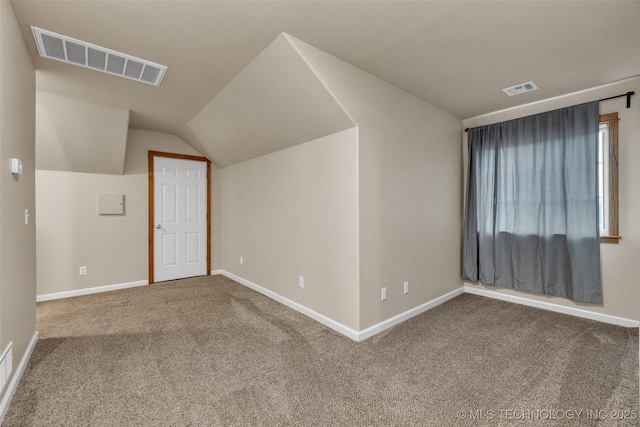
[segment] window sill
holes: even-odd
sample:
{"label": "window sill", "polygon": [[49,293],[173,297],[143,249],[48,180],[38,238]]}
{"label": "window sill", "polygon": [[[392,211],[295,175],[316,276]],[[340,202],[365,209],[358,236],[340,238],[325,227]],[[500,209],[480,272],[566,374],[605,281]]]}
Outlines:
{"label": "window sill", "polygon": [[607,243],[618,244],[621,237],[619,236],[601,236],[600,239],[601,243]]}

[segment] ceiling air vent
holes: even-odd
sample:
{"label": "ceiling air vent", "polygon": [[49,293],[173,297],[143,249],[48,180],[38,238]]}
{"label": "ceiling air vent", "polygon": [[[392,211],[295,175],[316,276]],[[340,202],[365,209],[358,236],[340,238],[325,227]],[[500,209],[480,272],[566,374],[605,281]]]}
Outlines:
{"label": "ceiling air vent", "polygon": [[103,72],[152,85],[159,86],[168,67],[105,48],[32,26],[34,36],[39,54],[43,57]]}
{"label": "ceiling air vent", "polygon": [[503,89],[503,90],[507,95],[512,96],[517,95],[538,89],[536,85],[531,81],[517,85],[507,88]]}

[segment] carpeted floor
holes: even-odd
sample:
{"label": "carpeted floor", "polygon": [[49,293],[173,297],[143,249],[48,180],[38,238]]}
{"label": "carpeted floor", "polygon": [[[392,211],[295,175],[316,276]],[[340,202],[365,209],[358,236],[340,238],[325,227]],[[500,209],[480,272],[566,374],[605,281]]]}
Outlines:
{"label": "carpeted floor", "polygon": [[[526,425],[609,425],[638,426],[638,331],[465,294],[359,344],[292,310],[220,275],[41,303],[37,308],[40,339],[4,421],[3,426],[229,426],[233,425],[350,426],[431,425],[435,426]],[[621,421],[610,419],[616,414],[628,419]]]}

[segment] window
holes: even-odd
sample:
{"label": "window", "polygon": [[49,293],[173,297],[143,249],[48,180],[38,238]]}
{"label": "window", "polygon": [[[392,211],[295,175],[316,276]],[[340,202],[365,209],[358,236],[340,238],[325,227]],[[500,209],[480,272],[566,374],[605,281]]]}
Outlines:
{"label": "window", "polygon": [[[469,129],[468,137],[469,155],[463,240],[462,273],[464,279],[517,290],[557,296],[590,303],[602,303],[598,193],[598,174],[599,100],[494,124]],[[613,125],[607,131],[612,133]]]}
{"label": "window", "polygon": [[618,215],[618,113],[600,115],[598,162],[599,188],[599,215],[601,242],[606,243],[618,243],[619,238]]}

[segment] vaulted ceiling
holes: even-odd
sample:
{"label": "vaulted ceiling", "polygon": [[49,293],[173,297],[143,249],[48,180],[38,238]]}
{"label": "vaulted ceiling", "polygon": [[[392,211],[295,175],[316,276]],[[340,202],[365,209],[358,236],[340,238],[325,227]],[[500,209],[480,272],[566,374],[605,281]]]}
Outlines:
{"label": "vaulted ceiling", "polygon": [[[282,32],[286,32],[461,118],[466,118],[619,80],[640,74],[640,2],[636,1],[548,1],[426,1],[420,2],[386,1],[42,1],[12,1],[13,9],[23,29],[23,36],[36,64],[38,89],[130,111],[130,127],[176,133],[195,146],[202,142],[185,126]],[[161,86],[155,87],[38,57],[30,29],[32,25],[169,66]],[[533,80],[540,89],[515,97],[507,97],[502,88]]]}

